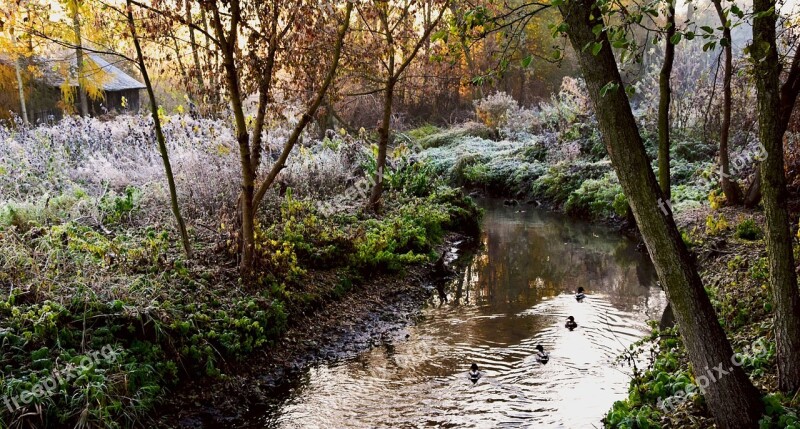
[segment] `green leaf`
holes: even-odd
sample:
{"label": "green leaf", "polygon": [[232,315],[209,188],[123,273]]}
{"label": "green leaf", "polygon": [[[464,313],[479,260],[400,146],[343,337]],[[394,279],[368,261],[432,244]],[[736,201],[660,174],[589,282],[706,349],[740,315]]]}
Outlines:
{"label": "green leaf", "polygon": [[564,33],[568,30],[568,26],[569,25],[564,22],[563,22],[558,25],[552,27],[552,37],[555,38]]}
{"label": "green leaf", "polygon": [[600,95],[604,97],[608,92],[612,92],[617,90],[619,86],[619,84],[614,82],[608,82],[607,84],[603,86],[600,90]]}
{"label": "green leaf", "polygon": [[629,42],[624,39],[615,40],[612,44],[613,47],[619,49],[626,48],[629,46]]}
{"label": "green leaf", "polygon": [[442,40],[447,41],[447,36],[449,33],[447,29],[444,29],[437,31],[432,34],[430,40],[431,42],[435,42],[438,40]]}
{"label": "green leaf", "polygon": [[670,43],[674,45],[676,45],[680,42],[682,38],[682,34],[680,33],[675,33],[670,39]]}
{"label": "green leaf", "polygon": [[523,68],[527,68],[531,63],[533,58],[532,55],[528,55],[528,56],[522,59],[521,61],[521,65]]}
{"label": "green leaf", "polygon": [[601,50],[603,45],[602,44],[601,42],[596,42],[594,43],[593,44],[591,50],[593,56],[597,56]]}
{"label": "green leaf", "polygon": [[597,38],[602,32],[604,27],[602,23],[598,24],[596,24],[592,29],[592,31]]}
{"label": "green leaf", "polygon": [[702,26],[701,29],[706,32],[710,34],[711,34],[715,31],[709,26]]}
{"label": "green leaf", "polygon": [[753,16],[755,19],[759,19],[767,17],[772,15],[776,12],[774,6],[769,9],[768,10],[759,12],[754,14]]}
{"label": "green leaf", "polygon": [[695,33],[690,31],[684,34],[686,39],[691,41],[692,40],[695,38]]}

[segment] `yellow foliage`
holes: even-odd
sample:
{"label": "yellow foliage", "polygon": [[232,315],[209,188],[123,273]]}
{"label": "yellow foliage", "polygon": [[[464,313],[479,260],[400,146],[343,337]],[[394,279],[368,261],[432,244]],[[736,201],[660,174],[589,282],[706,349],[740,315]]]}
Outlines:
{"label": "yellow foliage", "polygon": [[723,205],[726,200],[724,194],[717,194],[717,190],[712,190],[708,197],[709,204],[712,210],[717,210]]}
{"label": "yellow foliage", "polygon": [[709,235],[717,235],[729,228],[729,225],[724,215],[720,214],[719,218],[715,219],[714,215],[709,215],[706,220],[706,233]]}

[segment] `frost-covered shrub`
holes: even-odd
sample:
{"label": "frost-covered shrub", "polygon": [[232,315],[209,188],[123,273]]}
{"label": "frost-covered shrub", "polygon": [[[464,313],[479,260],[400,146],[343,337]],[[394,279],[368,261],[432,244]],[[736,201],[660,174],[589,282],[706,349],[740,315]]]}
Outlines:
{"label": "frost-covered shrub", "polygon": [[[54,199],[80,192],[86,195],[79,208],[64,214],[71,218],[86,217],[99,220],[97,213],[88,213],[85,206],[98,206],[103,197],[132,187],[140,190],[139,202],[149,221],[170,219],[169,198],[162,159],[155,140],[152,119],[148,116],[120,115],[110,121],[100,121],[94,118],[69,117],[56,123],[32,128],[20,127],[13,129],[0,127],[0,206],[12,204],[17,214],[26,213],[41,221],[52,218],[53,211],[48,206]],[[183,115],[163,116],[163,127],[182,211],[187,220],[219,216],[234,211],[241,184],[241,171],[238,148],[232,128],[225,120],[196,119]],[[311,140],[308,145],[295,147],[273,190],[266,195],[265,204],[275,206],[280,188],[293,187],[299,196],[318,196],[340,191],[357,174],[366,145],[362,140],[346,136],[335,136],[323,141]],[[264,130],[260,177],[264,177],[281,151],[289,132],[285,126]],[[32,216],[34,209],[45,212]]]}
{"label": "frost-covered shrub", "polygon": [[609,172],[599,179],[589,179],[583,182],[579,188],[570,194],[565,204],[565,211],[572,216],[588,218],[609,218],[615,215],[619,217],[625,216],[628,207],[626,198],[614,172]]}
{"label": "frost-covered shrub", "polygon": [[475,109],[476,115],[480,121],[492,130],[496,131],[507,122],[508,117],[510,113],[516,112],[519,108],[517,101],[511,96],[503,92],[497,92],[482,99],[473,102]]}
{"label": "frost-covered shrub", "polygon": [[448,129],[425,136],[417,139],[420,146],[424,148],[435,148],[449,146],[459,142],[462,139],[466,137],[478,137],[482,139],[489,139],[492,135],[492,130],[480,123],[474,122],[467,122]]}
{"label": "frost-covered shrub", "polygon": [[579,120],[583,120],[593,115],[590,99],[583,80],[570,77],[564,77],[561,88],[558,94],[552,96],[549,102],[540,104],[539,109],[541,113],[541,119],[543,126],[553,131],[558,132],[566,129],[572,124]]}
{"label": "frost-covered shrub", "polygon": [[540,196],[557,204],[561,204],[565,203],[571,194],[575,191],[579,189],[583,182],[589,179],[599,179],[611,170],[611,163],[607,160],[593,163],[585,162],[580,162],[570,163],[564,162],[551,166],[545,174],[535,181],[533,185],[533,191],[535,195]]}
{"label": "frost-covered shrub", "polygon": [[332,139],[327,138],[321,142],[315,142],[309,147],[299,147],[295,148],[280,176],[280,181],[284,186],[291,187],[297,196],[324,198],[343,191],[357,176],[361,177],[363,173],[360,166],[367,155],[368,144],[350,136],[337,136]]}
{"label": "frost-covered shrub", "polygon": [[512,140],[524,141],[529,139],[533,136],[541,133],[543,128],[542,124],[541,114],[538,109],[521,107],[507,112],[506,119],[500,128],[500,135],[504,138]]}

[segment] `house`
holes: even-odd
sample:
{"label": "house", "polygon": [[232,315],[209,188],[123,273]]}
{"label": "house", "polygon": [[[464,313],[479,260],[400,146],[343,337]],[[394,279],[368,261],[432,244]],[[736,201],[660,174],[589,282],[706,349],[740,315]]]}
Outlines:
{"label": "house", "polygon": [[[26,60],[28,64],[27,69],[36,71],[26,74],[24,81],[28,114],[32,123],[62,118],[64,112],[62,86],[66,84],[72,87],[77,87],[77,81],[74,77],[77,62],[74,50],[59,52],[47,58],[38,57]],[[98,54],[84,52],[87,79],[92,80],[93,85],[102,89],[102,98],[89,100],[89,115],[96,116],[111,112],[138,112],[140,105],[140,92],[146,86],[116,66],[125,60],[115,57],[112,63]],[[3,78],[5,85],[0,85],[0,119],[9,117],[11,112],[19,114],[20,106],[16,80]],[[14,73],[14,63],[7,59],[0,58],[0,76]],[[73,111],[79,113],[78,97],[76,96]]]}

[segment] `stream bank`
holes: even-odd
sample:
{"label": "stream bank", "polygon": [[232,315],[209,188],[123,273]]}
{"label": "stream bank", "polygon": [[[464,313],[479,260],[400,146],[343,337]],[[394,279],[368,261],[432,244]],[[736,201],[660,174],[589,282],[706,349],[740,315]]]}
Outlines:
{"label": "stream bank", "polygon": [[[504,423],[548,427],[586,427],[599,422],[614,400],[626,396],[629,375],[613,363],[622,350],[647,334],[646,320],[657,316],[665,303],[648,259],[635,249],[636,245],[605,226],[575,221],[547,211],[502,205],[502,200],[482,200],[485,215],[479,246],[474,253],[463,253],[452,264],[457,274],[440,287],[430,290],[397,332],[354,354],[316,362],[302,371],[284,374],[284,383],[264,395],[266,401],[230,426],[251,428],[350,427],[493,427]],[[552,358],[546,366],[539,365],[533,357],[537,343],[545,346]],[[472,362],[476,362],[484,375],[475,385],[465,376]],[[590,294],[585,303],[577,303],[572,295],[577,284],[586,286]],[[573,314],[581,326],[574,333],[563,328],[563,319]]]}
{"label": "stream bank", "polygon": [[316,310],[296,319],[278,343],[266,350],[254,353],[249,359],[228,368],[227,375],[220,379],[191,379],[177,388],[160,410],[156,423],[161,428],[220,428],[239,427],[252,417],[252,410],[259,410],[268,401],[268,396],[287,388],[284,380],[314,365],[350,358],[365,350],[403,340],[407,334],[405,328],[417,320],[424,302],[434,290],[452,275],[449,265],[462,253],[475,251],[475,238],[451,232],[435,250],[444,258],[436,263],[409,266],[401,273],[378,273],[362,281],[339,299],[326,301]]}

